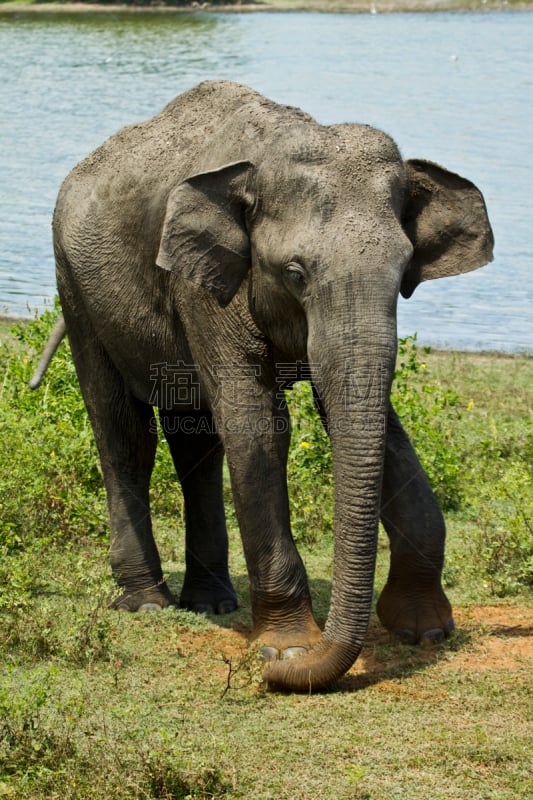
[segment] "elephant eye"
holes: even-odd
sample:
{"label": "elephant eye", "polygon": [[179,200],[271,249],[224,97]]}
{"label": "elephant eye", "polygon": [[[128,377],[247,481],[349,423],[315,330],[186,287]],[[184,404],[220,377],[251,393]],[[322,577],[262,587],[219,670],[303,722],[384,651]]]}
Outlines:
{"label": "elephant eye", "polygon": [[285,268],[285,274],[290,283],[301,288],[305,282],[305,272],[301,265],[291,262]]}

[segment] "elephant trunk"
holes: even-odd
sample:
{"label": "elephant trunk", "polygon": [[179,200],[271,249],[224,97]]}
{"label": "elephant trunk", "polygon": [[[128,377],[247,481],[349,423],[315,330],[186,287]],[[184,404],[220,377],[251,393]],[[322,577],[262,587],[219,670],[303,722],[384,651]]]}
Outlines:
{"label": "elephant trunk", "polygon": [[309,346],[314,380],[326,412],[333,456],[334,478],[334,515],[335,521],[333,582],[329,614],[322,637],[317,644],[304,655],[292,659],[270,663],[264,673],[269,686],[299,691],[308,691],[323,688],[344,674],[358,657],[367,634],[372,600],[382,479],[385,453],[387,413],[396,352],[395,314],[384,312],[377,329],[345,325],[345,331],[328,349],[326,336],[315,349],[312,342],[321,340],[319,335],[313,336],[310,328]]}

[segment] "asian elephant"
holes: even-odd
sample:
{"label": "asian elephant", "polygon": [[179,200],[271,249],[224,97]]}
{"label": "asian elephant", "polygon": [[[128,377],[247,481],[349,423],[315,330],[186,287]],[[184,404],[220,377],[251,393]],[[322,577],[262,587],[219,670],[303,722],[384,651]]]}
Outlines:
{"label": "asian elephant", "polygon": [[[207,81],[177,97],[155,118],[123,129],[72,170],[60,190],[53,222],[58,289],[75,365],[99,450],[110,514],[110,562],[121,591],[114,608],[133,611],[176,603],[164,581],[150,519],[149,486],[157,440],[152,407],[157,408],[184,493],[186,524],[186,571],[180,601],[185,608],[226,613],[238,603],[228,572],[228,548],[222,496],[222,460],[226,454],[249,576],[254,624],[251,638],[263,644],[268,686],[298,691],[325,688],[350,668],[363,646],[371,610],[378,524],[380,515],[391,542],[390,575],[377,607],[384,626],[410,642],[440,639],[452,630],[451,608],[440,584],[446,530],[428,481],[389,402],[396,352],[396,306],[399,293],[408,298],[421,281],[476,269],[491,260],[493,239],[482,195],[472,183],[426,160],[403,161],[391,138],[370,126],[354,124],[323,126],[301,110],[277,104],[234,82]],[[313,617],[306,573],[291,536],[286,467],[290,428],[283,390],[301,378],[310,378],[332,444],[335,490],[334,562],[330,611],[322,632]]]}

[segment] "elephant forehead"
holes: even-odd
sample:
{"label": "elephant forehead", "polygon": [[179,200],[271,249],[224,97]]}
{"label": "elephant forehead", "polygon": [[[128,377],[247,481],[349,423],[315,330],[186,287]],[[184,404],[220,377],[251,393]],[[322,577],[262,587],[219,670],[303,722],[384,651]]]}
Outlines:
{"label": "elephant forehead", "polygon": [[380,131],[369,126],[344,125],[334,129],[339,132],[336,165],[338,183],[346,194],[347,203],[354,209],[360,205],[362,210],[369,209],[372,205],[375,212],[380,205],[390,209],[391,202],[394,207],[403,202],[406,183],[406,175],[405,166],[397,147],[392,139]]}
{"label": "elephant forehead", "polygon": [[286,221],[303,222],[315,217],[324,221],[331,220],[337,207],[339,198],[339,188],[332,172],[326,168],[318,168],[316,164],[307,164],[284,161],[276,161],[273,165],[261,170],[258,175],[258,191],[263,209],[268,215]]}
{"label": "elephant forehead", "polygon": [[308,126],[292,132],[291,139],[287,141],[288,131],[279,132],[273,148],[268,152],[258,171],[258,189],[260,198],[272,214],[300,213],[303,208],[328,223],[341,207],[365,211],[371,206],[400,206],[404,195],[405,169],[396,145],[388,136],[369,126],[346,125],[328,127]]}
{"label": "elephant forehead", "polygon": [[302,164],[281,166],[273,172],[264,172],[258,176],[258,191],[261,210],[265,216],[274,220],[286,229],[305,228],[312,224],[323,231],[329,226],[338,228],[341,218],[350,230],[361,229],[368,219],[386,220],[392,216],[400,218],[404,195],[404,176],[394,167],[383,165],[381,169],[372,171],[358,169],[352,164],[337,164],[328,167]]}

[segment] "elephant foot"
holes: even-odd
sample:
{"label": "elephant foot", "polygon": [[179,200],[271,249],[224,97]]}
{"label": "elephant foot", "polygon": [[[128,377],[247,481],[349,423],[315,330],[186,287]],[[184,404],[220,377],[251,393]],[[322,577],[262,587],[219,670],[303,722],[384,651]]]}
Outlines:
{"label": "elephant foot", "polygon": [[221,615],[233,612],[238,608],[238,602],[235,590],[228,576],[218,577],[210,576],[209,584],[205,586],[194,584],[186,579],[180,596],[180,608],[199,613]]}
{"label": "elephant foot", "polygon": [[165,582],[155,586],[130,592],[126,590],[117,598],[110,603],[109,607],[115,610],[132,612],[157,611],[170,606],[178,607],[178,603],[168,588]]}
{"label": "elephant foot", "polygon": [[377,612],[382,625],[404,644],[430,646],[440,643],[452,633],[454,626],[451,606],[438,579],[430,588],[416,588],[415,580],[403,581],[389,579],[377,603]]}
{"label": "elephant foot", "polygon": [[211,602],[196,602],[180,600],[180,608],[191,611],[198,614],[202,613],[214,615],[222,615],[230,613],[234,611],[238,608],[238,604],[236,598],[228,598],[219,601]]}
{"label": "elephant foot", "polygon": [[307,653],[323,636],[311,613],[297,624],[279,624],[275,627],[266,625],[256,626],[250,638],[258,643],[263,660],[267,662],[296,658]]}

